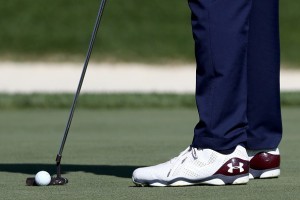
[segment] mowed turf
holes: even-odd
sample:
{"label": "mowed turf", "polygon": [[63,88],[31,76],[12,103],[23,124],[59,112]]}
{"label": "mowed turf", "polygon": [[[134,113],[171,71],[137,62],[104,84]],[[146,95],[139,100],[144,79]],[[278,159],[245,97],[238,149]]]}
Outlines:
{"label": "mowed turf", "polygon": [[9,110],[0,112],[0,128],[1,132],[0,147],[0,199],[83,199],[231,199],[298,199],[300,194],[299,153],[300,134],[298,129],[299,125],[300,107],[283,108],[285,133],[281,146],[282,160],[282,176],[278,179],[252,181],[247,185],[233,187],[229,186],[222,187],[200,186],[169,188],[146,188],[134,187],[131,181],[131,174],[136,167],[149,165],[165,161],[177,154],[190,144],[193,133],[193,127],[197,120],[197,114],[195,109],[148,109],[132,110],[126,109],[116,110],[77,110],[66,146],[63,158],[63,166],[64,176],[69,178],[70,182],[67,186],[31,187],[25,186],[25,179],[40,170],[46,170],[54,174],[55,172],[54,161],[60,142],[69,110]]}

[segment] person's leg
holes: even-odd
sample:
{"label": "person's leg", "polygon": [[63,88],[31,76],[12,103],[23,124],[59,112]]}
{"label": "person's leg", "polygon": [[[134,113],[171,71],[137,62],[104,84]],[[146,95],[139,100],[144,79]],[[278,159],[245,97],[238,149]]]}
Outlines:
{"label": "person's leg", "polygon": [[192,12],[192,25],[195,44],[197,66],[196,101],[199,113],[200,121],[195,127],[192,147],[201,148],[208,148],[220,151],[234,148],[238,145],[247,141],[246,129],[248,124],[247,121],[247,53],[249,22],[249,17],[251,10],[251,0],[189,0],[189,4]]}
{"label": "person's leg", "polygon": [[278,0],[253,0],[252,10],[250,18],[249,44],[248,51],[248,68],[247,72],[248,78],[248,101],[247,116],[249,123],[249,127],[247,131],[247,147],[250,160],[250,178],[272,178],[280,176],[280,154],[278,148],[282,135],[282,128],[280,104],[280,89],[279,85],[280,63],[279,25],[279,4]]}
{"label": "person's leg", "polygon": [[[197,86],[196,93],[197,103],[201,120],[195,129],[194,143],[178,156],[168,161],[158,165],[147,167],[138,168],[133,173],[132,179],[135,184],[139,186],[178,186],[204,184],[216,185],[235,184],[246,184],[249,180],[249,158],[246,149],[239,144],[246,142],[247,138],[246,132],[247,122],[246,116],[247,102],[247,48],[249,23],[249,16],[251,8],[251,0],[189,0],[189,4],[192,12],[192,23],[196,49],[197,67]],[[231,150],[225,152],[221,150]]]}
{"label": "person's leg", "polygon": [[280,87],[279,83],[280,65],[279,23],[279,4],[278,0],[253,0],[252,10],[250,18],[249,44],[248,47],[248,68],[247,72],[248,76],[248,102],[247,115],[249,126],[247,133],[247,148],[252,150],[269,149],[277,148],[281,139],[282,133],[282,128],[280,102]]}

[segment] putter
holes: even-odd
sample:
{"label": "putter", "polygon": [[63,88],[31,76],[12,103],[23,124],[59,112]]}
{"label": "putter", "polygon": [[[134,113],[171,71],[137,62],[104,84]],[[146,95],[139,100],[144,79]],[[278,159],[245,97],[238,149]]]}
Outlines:
{"label": "putter", "polygon": [[[107,0],[102,0],[99,9],[95,24],[90,41],[88,50],[84,64],[82,72],[76,92],[74,96],[73,102],[71,108],[68,120],[60,147],[59,151],[56,157],[56,164],[57,176],[51,178],[51,181],[49,185],[64,185],[68,183],[68,179],[65,178],[61,176],[61,163],[62,155],[63,151],[69,131],[71,125],[79,95],[81,90],[84,79],[89,62],[92,52],[101,20]],[[31,186],[36,186],[35,177],[31,177],[26,179],[26,185]]]}

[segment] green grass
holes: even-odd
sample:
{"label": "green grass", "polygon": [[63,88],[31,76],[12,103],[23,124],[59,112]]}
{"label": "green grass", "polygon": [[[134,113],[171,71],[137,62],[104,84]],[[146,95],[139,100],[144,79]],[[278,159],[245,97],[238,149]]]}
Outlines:
{"label": "green grass", "polygon": [[[151,94],[133,93],[115,94],[105,93],[103,94],[83,94],[79,97],[79,101],[78,105],[82,108],[95,109],[101,109],[124,108],[163,108],[186,107],[195,107],[194,95],[188,94],[183,95],[175,94]],[[8,94],[2,93],[0,96],[0,108],[4,109],[37,108],[70,108],[73,98],[74,94],[67,94],[63,93],[57,94]]]}
{"label": "green grass", "polygon": [[[152,93],[148,94],[136,93],[113,94],[109,93],[105,94],[82,94],[79,98],[79,102],[78,104],[80,108],[93,109],[114,109],[118,108],[121,109],[128,108],[132,109],[149,108],[194,108],[196,107],[194,94],[158,94]],[[74,94],[66,94],[62,93],[54,94],[10,94],[0,93],[0,109],[19,109],[42,108],[51,108],[49,109],[58,108],[60,109],[65,108],[70,108]],[[281,95],[281,102],[282,106],[300,106],[300,92],[283,92]]]}
{"label": "green grass", "polygon": [[281,50],[282,58],[283,62],[287,63],[291,65],[295,65],[300,66],[299,48],[300,44],[300,28],[299,24],[300,20],[300,11],[299,13],[300,6],[300,2],[296,0],[287,0],[283,1],[279,1],[281,2],[280,6],[281,6],[280,10],[281,16],[280,20],[281,32]]}
{"label": "green grass", "polygon": [[68,110],[51,110],[47,109],[25,110],[9,110],[0,112],[0,126],[1,130],[0,149],[0,183],[1,199],[11,200],[30,199],[78,199],[82,200],[87,199],[210,199],[227,200],[238,199],[262,199],[266,200],[283,199],[298,199],[300,192],[300,181],[298,151],[300,137],[298,128],[300,111],[300,107],[283,108],[283,115],[285,131],[283,140],[280,147],[282,156],[282,174],[279,179],[263,180],[255,180],[244,186],[224,187],[201,186],[173,188],[135,188],[131,182],[131,173],[137,166],[146,166],[165,161],[174,156],[191,143],[193,128],[197,120],[196,109],[179,109],[169,110],[149,109],[131,110],[127,109],[117,110],[78,110],[66,146],[63,159],[63,170],[66,176],[70,181],[69,185],[58,187],[25,187],[25,179],[43,169],[55,173],[54,161],[62,135]]}
{"label": "green grass", "polygon": [[[109,0],[104,15],[100,30],[100,36],[95,49],[94,59],[103,61],[110,60],[142,62],[142,61],[159,62],[174,60],[185,61],[189,61],[194,58],[192,36],[190,25],[190,12],[186,1],[167,1],[155,0],[149,1],[131,0]],[[53,59],[73,59],[74,55],[80,55],[79,58],[83,58],[85,55],[98,8],[99,4],[99,0],[91,0],[87,1],[75,0],[53,0],[50,2],[46,0],[30,0],[24,1],[20,0],[2,1],[0,9],[0,54],[4,57],[19,59],[45,59],[49,56]]]}
{"label": "green grass", "polygon": [[[109,0],[105,11],[98,41],[92,58],[98,61],[154,62],[194,62],[193,43],[190,22],[190,12],[186,1],[160,0],[143,1],[137,0]],[[100,0],[83,1],[79,0],[54,0],[50,2],[46,0],[11,0],[1,2],[0,11],[0,58],[18,60],[43,60],[81,61],[85,55]],[[299,48],[300,44],[300,26],[298,26],[300,19],[300,4],[298,0],[286,0],[281,2],[281,21],[282,55],[283,61],[290,66],[300,66]]]}

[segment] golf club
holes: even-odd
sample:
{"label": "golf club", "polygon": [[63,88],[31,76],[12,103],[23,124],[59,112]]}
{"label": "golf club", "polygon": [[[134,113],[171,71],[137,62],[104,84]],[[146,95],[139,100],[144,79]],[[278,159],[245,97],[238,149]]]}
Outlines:
{"label": "golf club", "polygon": [[[84,79],[88,65],[92,52],[101,20],[107,0],[102,0],[99,9],[92,35],[90,41],[88,50],[84,64],[82,72],[77,89],[76,93],[75,93],[68,120],[60,147],[59,151],[56,157],[56,164],[57,176],[51,178],[51,181],[49,185],[64,185],[68,183],[68,179],[62,177],[61,174],[61,163],[62,155],[66,141],[72,121],[77,102],[78,100]],[[26,185],[31,186],[37,185],[35,182],[35,177],[31,177],[26,179]]]}

